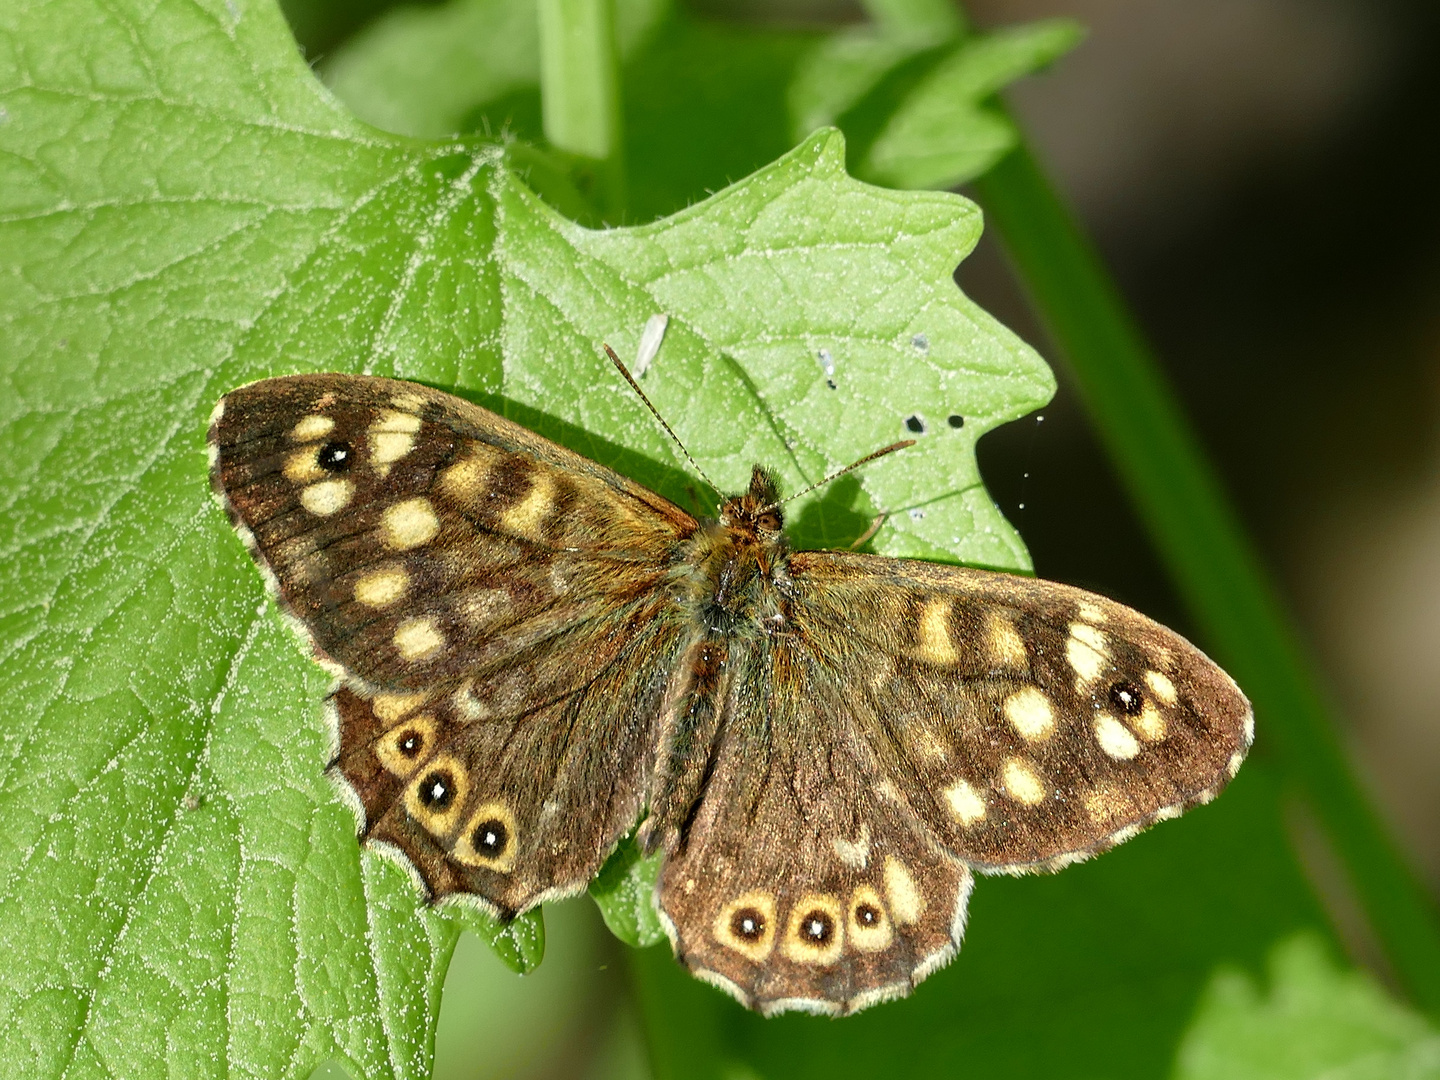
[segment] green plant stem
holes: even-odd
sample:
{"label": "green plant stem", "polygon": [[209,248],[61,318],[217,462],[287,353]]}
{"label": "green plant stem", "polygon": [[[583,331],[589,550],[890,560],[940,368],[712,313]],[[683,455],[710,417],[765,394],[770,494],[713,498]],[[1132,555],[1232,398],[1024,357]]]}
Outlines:
{"label": "green plant stem", "polygon": [[593,198],[600,212],[617,216],[624,203],[624,173],[619,80],[619,59],[615,27],[614,0],[538,0],[541,72],[542,119],[546,138],[556,148],[587,162],[595,177]]}
{"label": "green plant stem", "polygon": [[1323,823],[1397,975],[1419,1006],[1440,1014],[1440,928],[1432,900],[1407,865],[1349,768],[1312,666],[1168,384],[1097,255],[1027,148],[1022,145],[976,183],[977,196],[998,232],[1053,339],[1070,364],[1095,427],[1207,644],[1250,696],[1255,706],[1259,734]]}

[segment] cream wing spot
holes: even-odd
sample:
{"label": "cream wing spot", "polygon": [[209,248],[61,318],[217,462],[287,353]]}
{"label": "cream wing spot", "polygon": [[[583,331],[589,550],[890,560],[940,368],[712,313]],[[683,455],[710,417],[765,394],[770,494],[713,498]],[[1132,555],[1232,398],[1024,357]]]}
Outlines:
{"label": "cream wing spot", "polygon": [[448,834],[457,823],[467,792],[466,774],[454,756],[442,754],[426,765],[406,789],[403,803],[410,816],[436,837]]}
{"label": "cream wing spot", "polygon": [[408,571],[402,566],[393,566],[366,573],[356,580],[353,592],[356,601],[372,608],[379,608],[389,606],[404,597],[408,591],[410,581]]}
{"label": "cream wing spot", "polygon": [[381,516],[381,527],[382,541],[389,549],[402,551],[415,548],[429,542],[439,532],[439,523],[433,508],[427,499],[421,497],[406,500],[388,507]]}
{"label": "cream wing spot", "polygon": [[849,904],[848,933],[851,944],[860,951],[870,953],[879,952],[889,947],[893,939],[893,931],[883,903],[877,891],[869,885],[863,884],[856,887],[852,893]]}
{"label": "cream wing spot", "polygon": [[1146,740],[1152,742],[1159,741],[1166,736],[1167,726],[1164,716],[1152,702],[1146,701],[1138,715],[1130,719],[1130,724],[1139,735]]}
{"label": "cream wing spot", "polygon": [[1151,690],[1160,701],[1167,705],[1174,705],[1178,699],[1178,693],[1171,679],[1162,672],[1151,670],[1146,672],[1144,677]]}
{"label": "cream wing spot", "polygon": [[963,826],[970,826],[984,819],[986,815],[986,806],[983,798],[967,781],[960,779],[944,790],[943,794],[955,819]]}
{"label": "cream wing spot", "polygon": [[420,416],[388,410],[381,413],[368,430],[371,464],[381,476],[387,475],[392,464],[402,459],[413,450],[421,423]]}
{"label": "cream wing spot", "polygon": [[958,656],[951,638],[949,625],[951,606],[947,600],[931,600],[924,604],[917,623],[917,655],[923,661],[940,667],[955,664]]}
{"label": "cream wing spot", "polygon": [[868,864],[871,842],[870,830],[868,823],[862,823],[858,837],[853,840],[842,837],[832,838],[832,849],[839,860],[846,865],[854,869],[863,870]]}
{"label": "cream wing spot", "polygon": [[503,528],[510,533],[532,540],[540,539],[543,534],[543,527],[554,505],[553,493],[555,485],[554,478],[546,472],[537,472],[532,475],[531,487],[519,502],[501,513],[500,522]]}
{"label": "cream wing spot", "polygon": [[318,464],[318,450],[313,447],[307,447],[293,452],[287,456],[283,468],[283,474],[289,480],[298,484],[307,484],[323,478],[328,474]]}
{"label": "cream wing spot", "polygon": [[327,435],[333,430],[335,423],[332,418],[322,415],[311,415],[303,418],[293,427],[290,433],[291,440],[297,442],[317,441]]}
{"label": "cream wing spot", "polygon": [[737,952],[754,962],[760,963],[767,959],[773,947],[775,937],[776,917],[775,900],[769,892],[757,890],[748,892],[722,907],[712,925],[712,935],[718,943]]}
{"label": "cream wing spot", "polygon": [[376,757],[387,771],[402,778],[408,778],[434,747],[436,738],[436,725],[433,717],[426,712],[413,716],[389,730],[375,742],[374,749]]}
{"label": "cream wing spot", "polygon": [[1037,805],[1046,798],[1046,787],[1031,764],[1022,758],[1013,757],[1007,759],[1003,767],[1001,779],[1005,792],[1016,801],[1027,806]]}
{"label": "cream wing spot", "polygon": [[415,661],[429,656],[440,650],[445,645],[445,639],[435,619],[430,616],[408,618],[402,621],[394,632],[392,640],[394,646],[402,658],[408,661]]}
{"label": "cream wing spot", "polygon": [[1010,618],[998,611],[991,611],[986,618],[985,641],[986,647],[991,663],[1000,668],[1025,668],[1028,663],[1028,654],[1023,640]]}
{"label": "cream wing spot", "polygon": [[346,507],[352,498],[354,489],[352,483],[345,479],[333,479],[311,484],[302,490],[300,500],[303,507],[312,514],[323,517],[333,515]]}
{"label": "cream wing spot", "polygon": [[1003,703],[1003,712],[1008,722],[1022,738],[1030,742],[1046,740],[1055,730],[1054,709],[1049,699],[1038,687],[1028,686],[1008,696]]}
{"label": "cream wing spot", "polygon": [[902,926],[912,925],[919,921],[925,909],[925,900],[907,866],[894,856],[887,856],[884,865],[884,883],[889,909],[896,924]]}
{"label": "cream wing spot", "polygon": [[469,445],[464,457],[440,473],[438,483],[444,493],[461,503],[472,504],[478,502],[486,491],[486,481],[490,468],[504,453],[490,444],[476,442]]}
{"label": "cream wing spot", "polygon": [[1066,646],[1066,658],[1082,683],[1091,683],[1098,679],[1109,664],[1109,642],[1105,633],[1085,623],[1075,622],[1070,625]]}
{"label": "cream wing spot", "polygon": [[1104,753],[1115,760],[1131,760],[1139,753],[1140,745],[1134,735],[1116,718],[1106,713],[1098,713],[1094,720],[1094,731],[1096,739]]}
{"label": "cream wing spot", "polygon": [[1105,611],[1098,605],[1090,601],[1081,601],[1078,606],[1079,618],[1087,622],[1099,624],[1105,622],[1107,618]]}
{"label": "cream wing spot", "polygon": [[428,699],[426,694],[410,694],[380,693],[371,698],[371,710],[384,724],[394,724],[418,709]]}
{"label": "cream wing spot", "polygon": [[485,466],[473,458],[468,458],[448,467],[441,472],[439,479],[440,488],[452,496],[463,501],[471,501],[480,489]]}
{"label": "cream wing spot", "polygon": [[792,909],[782,947],[783,954],[796,963],[822,966],[832,964],[841,957],[844,944],[844,918],[839,901],[829,894],[808,894],[797,900]]}

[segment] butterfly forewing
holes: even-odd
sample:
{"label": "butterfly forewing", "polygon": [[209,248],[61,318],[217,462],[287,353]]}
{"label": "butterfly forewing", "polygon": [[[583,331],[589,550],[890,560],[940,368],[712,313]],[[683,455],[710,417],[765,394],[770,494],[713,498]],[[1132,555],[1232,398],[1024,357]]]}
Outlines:
{"label": "butterfly forewing", "polygon": [[358,807],[362,837],[411,866],[431,897],[473,895],[504,916],[584,887],[625,833],[664,858],[655,899],[677,953],[692,970],[760,1011],[848,1012],[906,992],[958,948],[973,873],[1057,869],[1212,796],[1235,774],[1253,735],[1249,703],[1222,671],[1182,638],[1121,605],[1062,585],[962,568],[839,552],[790,552],[781,535],[775,481],[757,466],[749,492],[726,501],[717,522],[700,523],[655,494],[488,411],[422,386],[374,378],[319,374],[268,380],[232,391],[219,405],[210,433],[213,487],[283,604],[340,681],[328,705],[337,732],[333,771]]}
{"label": "butterfly forewing", "polygon": [[948,849],[977,869],[995,871],[1052,868],[1111,846],[1146,825],[1213,797],[1236,772],[1254,733],[1249,704],[1231,680],[1185,639],[1120,604],[1074,588],[1010,575],[849,553],[805,552],[791,559],[795,627],[823,675],[846,698],[849,715],[885,765],[880,771]]}
{"label": "butterfly forewing", "polygon": [[381,379],[321,375],[265,380],[227,394],[211,427],[215,482],[235,522],[264,566],[273,571],[280,596],[323,652],[353,677],[381,687],[426,688],[511,664],[515,654],[606,615],[656,587],[674,540],[694,530],[695,522],[676,507],[613,473],[485,410],[427,388]]}

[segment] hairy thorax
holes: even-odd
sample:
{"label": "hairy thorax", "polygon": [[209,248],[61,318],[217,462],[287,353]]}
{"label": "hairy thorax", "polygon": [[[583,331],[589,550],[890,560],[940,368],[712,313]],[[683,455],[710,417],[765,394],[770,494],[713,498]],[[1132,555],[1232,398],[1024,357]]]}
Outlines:
{"label": "hairy thorax", "polygon": [[715,636],[745,636],[754,632],[775,633],[785,625],[788,546],[783,535],[783,516],[777,504],[777,485],[771,473],[756,465],[748,492],[728,499],[722,504],[718,519],[705,521],[686,542],[679,585],[682,602]]}

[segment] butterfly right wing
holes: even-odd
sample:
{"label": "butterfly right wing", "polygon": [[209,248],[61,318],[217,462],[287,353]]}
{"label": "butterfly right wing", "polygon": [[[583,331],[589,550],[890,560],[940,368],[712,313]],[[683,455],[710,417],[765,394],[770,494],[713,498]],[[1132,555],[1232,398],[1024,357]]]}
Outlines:
{"label": "butterfly right wing", "polygon": [[1144,826],[1211,798],[1236,771],[1252,738],[1249,704],[1228,677],[1185,640],[1117,603],[1063,585],[961,568],[838,552],[803,552],[791,557],[773,630],[729,643],[714,692],[725,704],[697,806],[685,815],[652,798],[649,829],[666,852],[657,897],[678,955],[694,972],[765,1013],[796,1009],[843,1014],[904,993],[956,952],[973,873],[1053,869],[1118,843]]}
{"label": "butterfly right wing", "polygon": [[930,828],[944,848],[984,873],[1055,869],[1118,844],[1150,824],[1213,798],[1236,773],[1254,737],[1251,705],[1228,675],[1184,638],[1122,604],[1082,590],[1042,580],[952,566],[844,552],[803,552],[790,561],[795,631],[848,703],[848,714],[882,763],[881,781]]}

